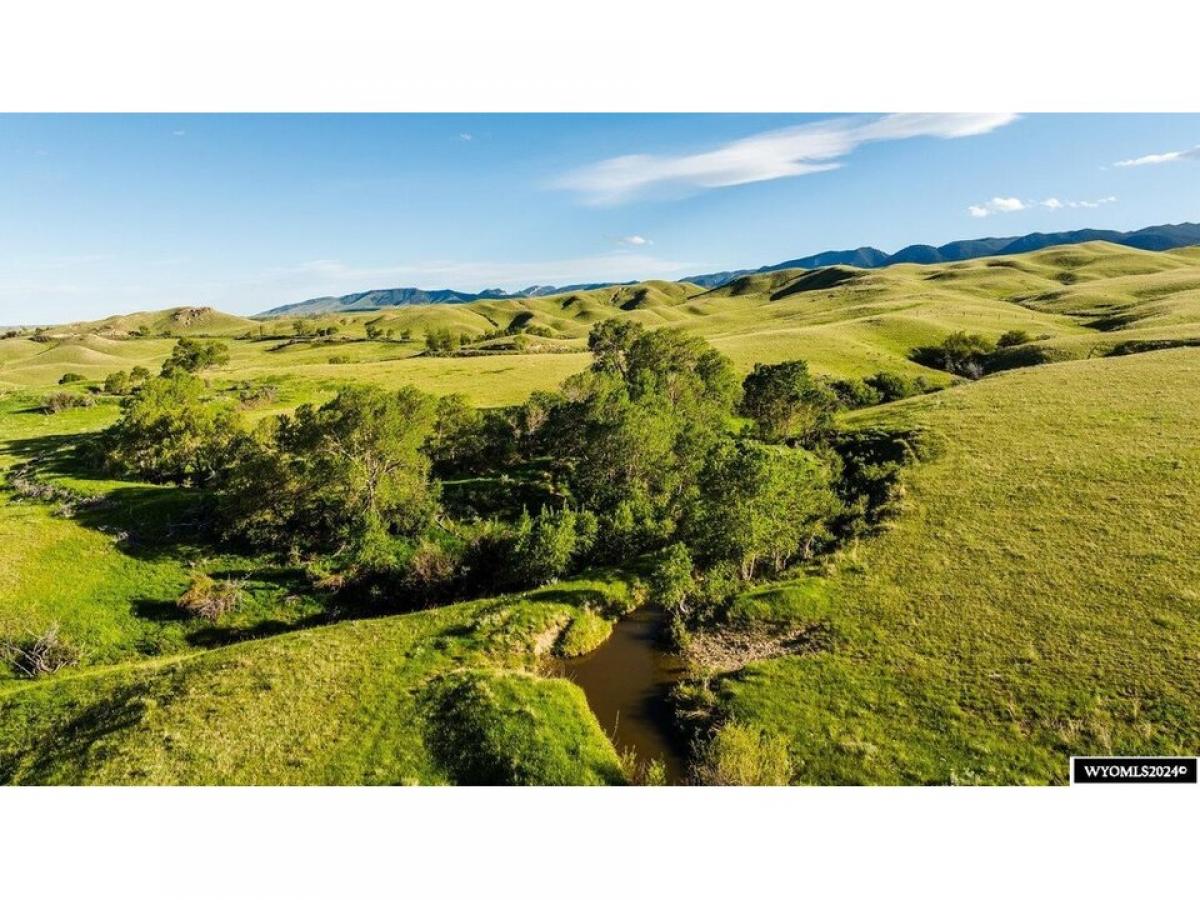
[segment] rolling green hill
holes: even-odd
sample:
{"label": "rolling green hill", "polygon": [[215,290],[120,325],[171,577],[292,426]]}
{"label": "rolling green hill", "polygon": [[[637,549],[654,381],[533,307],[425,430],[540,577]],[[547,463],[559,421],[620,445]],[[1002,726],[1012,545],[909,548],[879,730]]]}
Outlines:
{"label": "rolling green hill", "polygon": [[[552,387],[586,365],[585,336],[593,323],[624,316],[647,325],[678,327],[705,337],[745,372],[752,364],[804,357],[816,372],[833,376],[858,376],[884,370],[946,381],[944,374],[924,369],[911,359],[912,352],[961,329],[995,337],[1010,329],[1022,329],[1039,338],[1020,358],[1085,358],[1133,341],[1176,341],[1200,338],[1200,316],[1194,303],[1200,263],[1195,251],[1148,252],[1099,242],[1022,254],[931,266],[905,264],[870,270],[836,267],[808,271],[788,270],[745,276],[712,291],[674,282],[650,282],[534,298],[406,307],[388,311],[305,318],[308,327],[338,327],[335,337],[289,344],[295,319],[255,322],[205,310],[188,312],[186,325],[180,325],[179,310],[123,317],[51,329],[39,344],[24,336],[0,341],[0,387],[45,387],[70,370],[94,379],[134,364],[157,367],[170,351],[170,339],[128,337],[142,323],[155,335],[163,330],[268,339],[230,340],[232,363],[212,378],[271,377],[293,384],[293,394],[311,396],[351,380],[388,385],[419,383],[436,392],[463,391],[483,406],[517,402],[534,389]],[[424,335],[442,328],[473,339],[513,326],[539,328],[525,352],[444,357],[424,356]],[[410,332],[410,340],[365,340],[367,323],[381,331]]]}
{"label": "rolling green hill", "polygon": [[[0,489],[0,637],[57,626],[85,652],[82,666],[31,682],[0,674],[0,782],[107,783],[613,783],[630,776],[576,687],[548,674],[547,657],[575,642],[563,636],[581,614],[593,617],[570,632],[605,637],[595,611],[629,606],[631,576],[614,573],[537,592],[354,621],[287,560],[232,554],[208,542],[193,520],[190,489],[102,478],[72,455],[79,439],[116,421],[119,399],[97,394],[92,405],[46,415],[41,398],[60,389],[82,397],[110,372],[160,365],[181,335],[214,336],[230,349],[229,363],[203,373],[213,389],[251,420],[330,396],[344,384],[415,385],[433,394],[464,393],[476,406],[512,405],[588,366],[587,333],[595,322],[618,317],[699,334],[746,372],[755,363],[805,359],[817,374],[846,377],[885,371],[922,376],[948,390],[840,416],[839,427],[917,429],[936,452],[907,473],[904,511],[886,530],[843,547],[829,566],[755,589],[734,604],[735,619],[827,628],[828,644],[757,662],[715,680],[711,713],[785,739],[798,781],[808,783],[1061,783],[1071,752],[1194,753],[1200,744],[1200,569],[1194,548],[1200,545],[1200,309],[1200,247],[1157,253],[1099,242],[947,264],[775,271],[741,277],[716,289],[653,281],[555,295],[260,322],[203,310],[134,314],[0,339],[0,478],[28,469],[57,491],[49,500]],[[994,338],[1018,328],[1035,339],[998,357],[1001,371],[970,383],[916,363],[913,352],[961,330]],[[197,571],[241,582],[247,601],[218,625],[182,615],[174,601]],[[477,341],[447,354],[425,352],[425,334],[443,328]],[[86,381],[59,388],[68,371]]]}
{"label": "rolling green hill", "polygon": [[827,618],[837,637],[833,650],[754,663],[719,687],[721,714],[786,736],[802,783],[1064,783],[1069,754],[1194,754],[1200,742],[1200,594],[1200,522],[1194,514],[1200,491],[1200,349],[1184,349],[1120,358],[1084,360],[997,375],[974,384],[854,416],[853,425],[889,424],[923,429],[940,450],[935,460],[917,465],[909,482],[906,509],[889,532],[846,553],[831,581],[832,599],[809,613]]}

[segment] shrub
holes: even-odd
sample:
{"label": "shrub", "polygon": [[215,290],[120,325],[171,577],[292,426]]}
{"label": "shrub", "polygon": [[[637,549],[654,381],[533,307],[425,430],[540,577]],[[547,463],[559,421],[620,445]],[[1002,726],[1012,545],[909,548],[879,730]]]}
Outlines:
{"label": "shrub", "polygon": [[229,580],[216,580],[204,573],[196,573],[192,577],[188,587],[176,602],[179,608],[192,615],[215,623],[224,615],[233,611],[240,605],[244,597],[240,582]]}
{"label": "shrub", "polygon": [[446,548],[433,542],[422,541],[413,552],[407,563],[406,580],[411,588],[419,595],[425,598],[431,598],[444,594],[459,573],[459,559]]}
{"label": "shrub", "polygon": [[769,735],[735,722],[729,722],[719,729],[704,749],[694,771],[695,778],[700,784],[731,786],[768,786],[789,784],[795,772],[788,753],[788,744],[783,737]]}
{"label": "shrub", "polygon": [[85,376],[74,372],[67,372],[60,377],[57,384],[64,385],[82,382],[86,380]]}
{"label": "shrub", "polygon": [[913,379],[909,379],[891,372],[879,372],[864,379],[865,383],[880,396],[882,402],[891,402],[930,391],[930,386],[924,378],[919,376]]}
{"label": "shrub", "polygon": [[105,393],[113,395],[123,395],[128,393],[130,388],[130,379],[129,374],[123,371],[119,371],[109,374],[105,379],[103,385],[103,389]]}
{"label": "shrub", "polygon": [[1027,331],[1019,329],[1008,330],[997,339],[997,347],[1002,348],[1017,346],[1031,342],[1033,338]]}
{"label": "shrub", "polygon": [[350,355],[346,354],[338,354],[328,357],[328,364],[338,365],[351,363],[352,359]]}
{"label": "shrub", "polygon": [[914,352],[913,357],[917,362],[970,378],[979,378],[984,374],[988,356],[996,349],[994,343],[984,336],[960,331],[951,334],[938,346],[920,348]]}
{"label": "shrub", "polygon": [[862,379],[853,379],[841,379],[830,382],[829,386],[835,395],[840,406],[847,409],[855,409],[875,405],[883,401],[880,394]]}
{"label": "shrub", "polygon": [[28,678],[34,678],[54,673],[66,667],[76,665],[81,657],[80,651],[60,635],[58,625],[54,624],[41,634],[31,633],[27,638],[15,640],[0,640],[0,655],[12,668],[17,675]]}
{"label": "shrub", "polygon": [[54,414],[71,408],[84,408],[94,406],[94,401],[90,396],[63,392],[57,392],[42,398],[42,410],[48,414]]}

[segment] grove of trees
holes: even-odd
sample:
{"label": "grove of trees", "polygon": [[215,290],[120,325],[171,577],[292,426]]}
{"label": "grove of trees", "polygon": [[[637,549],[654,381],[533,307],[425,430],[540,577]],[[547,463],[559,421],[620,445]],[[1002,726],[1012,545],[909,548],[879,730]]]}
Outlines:
{"label": "grove of trees", "polygon": [[[114,378],[109,391],[124,394],[122,418],[103,436],[105,458],[114,470],[146,480],[199,487],[200,507],[216,539],[293,559],[373,598],[420,603],[545,584],[597,563],[628,565],[639,559],[657,560],[651,584],[681,621],[711,612],[741,582],[806,560],[847,532],[846,519],[860,515],[867,487],[847,490],[842,461],[831,442],[834,410],[849,405],[836,387],[811,375],[803,361],[757,366],[741,380],[729,360],[698,337],[670,329],[649,330],[625,320],[597,323],[588,339],[594,362],[552,392],[537,392],[516,408],[480,410],[456,395],[436,399],[414,388],[346,387],[323,405],[305,405],[249,428],[233,404],[219,401],[194,372],[219,363],[221,355],[204,343],[181,338],[162,374],[132,386],[131,379]],[[861,387],[877,398],[914,389],[881,376]],[[521,487],[539,492],[538,508],[503,503]],[[443,484],[455,491],[454,516],[442,500]],[[481,502],[486,487],[501,498],[498,506]],[[866,468],[850,470],[864,483]]]}

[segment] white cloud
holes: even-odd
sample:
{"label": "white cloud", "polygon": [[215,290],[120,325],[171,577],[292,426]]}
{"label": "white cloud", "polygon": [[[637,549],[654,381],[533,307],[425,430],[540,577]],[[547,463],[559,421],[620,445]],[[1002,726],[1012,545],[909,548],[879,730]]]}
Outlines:
{"label": "white cloud", "polygon": [[1173,151],[1155,154],[1150,154],[1135,158],[1118,161],[1113,164],[1118,167],[1125,167],[1151,165],[1174,162],[1192,159],[1200,159],[1200,145],[1187,150]]}
{"label": "white cloud", "polygon": [[981,218],[994,214],[1020,211],[1027,208],[1024,202],[1017,197],[994,197],[982,204],[969,206],[967,211],[972,217]]}
{"label": "white cloud", "polygon": [[470,133],[464,132],[457,135],[459,139],[465,142],[470,142],[474,140],[474,135]]}
{"label": "white cloud", "polygon": [[172,135],[177,137],[181,137],[186,135],[186,130],[180,129],[172,131]]}
{"label": "white cloud", "polygon": [[968,215],[977,218],[983,218],[994,214],[1024,211],[1038,206],[1051,210],[1083,208],[1094,209],[1104,205],[1117,202],[1115,195],[1092,200],[1061,200],[1057,197],[1051,197],[1038,201],[1027,201],[1014,197],[995,197],[981,204],[967,206]]}
{"label": "white cloud", "polygon": [[625,246],[647,246],[654,242],[643,236],[634,234],[616,239],[616,243]]}
{"label": "white cloud", "polygon": [[652,192],[684,193],[803,175],[838,168],[841,160],[862,144],[924,136],[952,139],[985,133],[1014,121],[1016,115],[1005,113],[979,114],[932,114],[895,114],[879,117],[854,116],[828,119],[809,124],[764,132],[694,154],[633,154],[614,157],[567,173],[551,183],[554,187],[579,193],[587,203],[602,205],[618,204]]}

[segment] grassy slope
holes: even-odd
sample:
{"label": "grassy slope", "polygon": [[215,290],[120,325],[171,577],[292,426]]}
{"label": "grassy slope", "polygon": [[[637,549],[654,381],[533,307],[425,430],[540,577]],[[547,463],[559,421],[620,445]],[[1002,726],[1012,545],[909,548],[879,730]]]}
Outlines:
{"label": "grassy slope", "polygon": [[[0,783],[197,784],[355,784],[434,783],[469,779],[470,763],[486,767],[521,748],[540,747],[544,752],[510,777],[540,783],[609,783],[622,780],[619,762],[577,687],[562,679],[541,679],[530,673],[582,608],[570,603],[594,600],[598,582],[558,585],[553,600],[484,600],[412,614],[326,626],[189,655],[70,674],[0,689]],[[501,694],[503,716],[474,703],[446,706],[439,697],[443,677],[467,668]],[[476,737],[471,746],[448,746],[445,733],[466,728]],[[616,582],[605,588],[620,595],[626,588]]]}
{"label": "grassy slope", "polygon": [[[483,406],[518,402],[536,388],[551,388],[588,363],[583,352],[515,354],[480,358],[418,357],[424,332],[442,326],[475,336],[518,320],[549,328],[555,337],[534,342],[544,349],[583,351],[587,330],[600,319],[622,315],[653,326],[679,327],[706,337],[746,371],[754,362],[804,358],[820,373],[838,376],[862,375],[882,369],[946,380],[909,360],[913,348],[939,342],[948,332],[963,329],[995,336],[1018,327],[1044,339],[1039,343],[1064,358],[1083,358],[1126,340],[1200,338],[1200,317],[1195,300],[1200,280],[1200,259],[1190,252],[1152,253],[1099,243],[937,266],[900,265],[878,270],[839,268],[810,271],[793,270],[749,276],[707,293],[691,285],[661,282],[523,300],[400,308],[375,312],[314,317],[314,325],[337,324],[341,330],[335,342],[282,346],[280,341],[230,341],[232,364],[212,374],[213,379],[276,378],[303,399],[324,396],[348,380],[388,385],[417,384],[438,393],[461,391]],[[26,339],[0,340],[0,386],[48,388],[67,370],[95,379],[135,364],[157,367],[173,343],[167,338],[123,339],[113,320],[52,329],[59,342],[42,345]],[[291,335],[292,320],[256,322],[213,312],[176,331],[230,336],[264,329],[267,334]],[[410,342],[364,341],[366,323],[414,334]],[[175,312],[120,317],[118,324],[134,327],[144,319],[156,329]],[[329,364],[330,356],[350,356],[350,363]]]}
{"label": "grassy slope", "polygon": [[887,534],[860,547],[833,582],[833,602],[814,604],[839,635],[835,651],[754,664],[722,687],[722,711],[789,737],[803,782],[1063,782],[1069,753],[1194,754],[1200,744],[1200,530],[1200,350],[1171,350],[1131,357],[1089,360],[1007,373],[955,390],[862,414],[858,420],[921,425],[945,448],[933,462],[919,464],[910,479],[909,507]]}
{"label": "grassy slope", "polygon": [[[1060,747],[1153,747],[1156,740],[1195,741],[1197,708],[1177,698],[1186,682],[1166,670],[1195,657],[1196,572],[1184,572],[1197,466],[1194,454],[1178,450],[1179,468],[1150,466],[1151,450],[1195,441],[1182,405],[1195,391],[1193,354],[1168,352],[1012,373],[858,417],[908,417],[946,435],[949,452],[916,472],[913,509],[883,541],[861,550],[867,573],[844,572],[832,592],[808,582],[775,595],[766,589],[738,607],[744,618],[792,621],[831,616],[846,640],[837,654],[759,664],[727,688],[727,709],[791,734],[805,780],[1060,779]],[[89,480],[55,466],[52,453],[73,435],[105,426],[118,413],[112,401],[47,417],[32,408],[66,370],[97,377],[138,363],[156,369],[174,341],[160,338],[125,340],[86,328],[53,344],[0,339],[0,386],[22,386],[0,400],[0,469],[49,452],[48,477],[119,501],[75,519],[56,518],[51,507],[0,497],[0,630],[11,632],[55,622],[87,651],[88,664],[123,662],[103,675],[72,674],[29,689],[1,747],[41,734],[52,760],[35,762],[28,747],[19,754],[27,778],[135,778],[91,757],[76,770],[61,768],[77,750],[71,735],[47,732],[58,708],[80,710],[123,683],[170,697],[175,672],[200,696],[262,647],[303,647],[299,634],[159,663],[150,658],[300,626],[322,609],[289,572],[264,572],[247,582],[252,598],[220,631],[174,616],[174,602],[194,561],[213,572],[247,573],[262,562],[221,556],[180,539],[121,541],[117,533],[172,523],[178,490]],[[387,327],[441,327],[444,315],[481,332],[525,311],[556,330],[562,344],[580,348],[590,322],[616,313],[686,327],[707,336],[746,369],[753,361],[803,357],[829,373],[927,372],[906,359],[909,351],[959,327],[995,334],[1024,327],[1067,356],[1087,356],[1099,344],[1163,334],[1173,338],[1200,335],[1200,309],[1192,285],[1200,268],[1198,250],[1151,254],[1100,244],[948,266],[771,273],[704,294],[686,286],[650,286],[509,303],[417,308],[382,315]],[[252,378],[280,385],[277,403],[247,411],[251,417],[325,397],[345,382],[413,383],[436,393],[463,391],[481,404],[511,403],[587,365],[586,353],[414,359],[418,344],[357,341],[318,345],[230,340],[231,364],[209,375],[217,387]],[[1091,696],[1092,681],[1109,686],[1122,653],[1136,665],[1137,720],[1109,694]],[[230,705],[214,719],[237,731],[236,704],[256,705],[244,681],[229,686]],[[605,633],[604,622],[580,619],[560,646],[589,645]],[[397,780],[449,777],[427,761],[389,770]],[[291,778],[276,763],[224,779]],[[336,317],[351,338],[379,314]],[[203,772],[155,763],[163,777],[187,780]],[[309,759],[294,778],[320,781],[328,771]],[[272,684],[284,694],[305,685],[281,670]],[[1087,326],[1112,315],[1131,316],[1108,332]],[[395,677],[406,684],[429,673],[415,668]],[[470,658],[472,667],[494,664],[491,651]],[[347,779],[375,777],[342,762]],[[199,725],[189,739],[195,746],[212,738]],[[1031,496],[1018,494],[1020,477],[1037,485]],[[1132,606],[1141,619],[1121,620],[1115,611]],[[349,354],[355,363],[329,364],[332,354]],[[1106,616],[1099,624],[1085,620],[1090,607]],[[310,701],[276,700],[294,712]],[[504,692],[543,691],[505,682]],[[171,705],[182,716],[200,716],[191,706]],[[135,723],[166,723],[156,713]],[[1042,567],[1041,546],[1056,563]],[[253,729],[242,740],[268,740]],[[266,326],[291,333],[287,322]]]}
{"label": "grassy slope", "polygon": [[[0,635],[19,636],[58,624],[61,634],[80,648],[88,664],[110,663],[147,654],[174,652],[289,628],[320,612],[321,606],[306,593],[295,572],[277,568],[266,561],[221,552],[190,538],[187,492],[182,489],[80,477],[64,459],[75,438],[106,426],[119,414],[116,403],[107,398],[91,408],[68,410],[50,417],[32,408],[33,395],[18,394],[0,398],[0,478],[10,466],[36,460],[35,470],[42,479],[105,500],[101,506],[78,510],[72,518],[58,515],[58,504],[23,500],[5,490],[0,496]],[[180,615],[174,602],[188,582],[193,566],[221,577],[244,579],[246,602],[218,627]],[[10,676],[6,666],[0,673],[0,684]]]}

